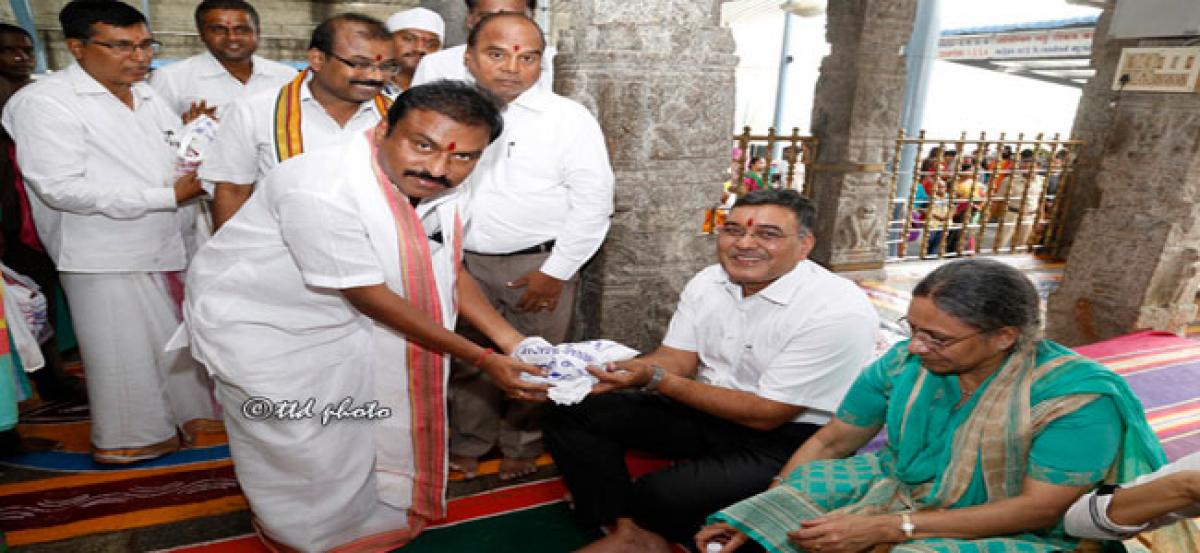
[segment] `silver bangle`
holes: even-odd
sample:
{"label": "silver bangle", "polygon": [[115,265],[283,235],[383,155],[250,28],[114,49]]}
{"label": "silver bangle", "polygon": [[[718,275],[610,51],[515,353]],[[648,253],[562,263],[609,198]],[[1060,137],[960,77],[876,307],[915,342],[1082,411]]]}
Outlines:
{"label": "silver bangle", "polygon": [[652,376],[646,384],[641,387],[641,391],[649,393],[654,392],[665,376],[665,370],[663,367],[656,365],[651,365],[653,372]]}

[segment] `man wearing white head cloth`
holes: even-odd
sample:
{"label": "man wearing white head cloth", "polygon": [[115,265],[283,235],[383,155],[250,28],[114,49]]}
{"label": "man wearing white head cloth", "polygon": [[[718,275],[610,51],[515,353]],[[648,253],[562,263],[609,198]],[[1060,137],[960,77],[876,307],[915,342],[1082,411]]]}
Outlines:
{"label": "man wearing white head cloth", "polygon": [[425,55],[440,50],[444,37],[445,23],[440,15],[428,9],[418,7],[395,13],[387,19],[386,24],[388,30],[392,35],[397,54],[397,58],[401,65],[401,71],[393,76],[384,89],[384,93],[393,99],[399,94],[411,87],[414,74],[419,63]]}

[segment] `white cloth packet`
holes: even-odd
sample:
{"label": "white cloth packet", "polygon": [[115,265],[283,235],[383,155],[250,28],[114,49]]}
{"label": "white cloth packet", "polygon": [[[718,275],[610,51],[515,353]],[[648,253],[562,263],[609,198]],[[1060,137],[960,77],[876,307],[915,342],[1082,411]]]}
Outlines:
{"label": "white cloth packet", "polygon": [[558,405],[570,405],[578,403],[590,392],[597,379],[587,372],[587,366],[604,367],[607,363],[631,359],[638,355],[638,351],[611,340],[595,340],[573,343],[565,343],[555,346],[540,337],[528,337],[518,345],[513,354],[516,359],[546,369],[549,373],[543,377],[522,373],[521,378],[530,382],[550,384],[547,397]]}

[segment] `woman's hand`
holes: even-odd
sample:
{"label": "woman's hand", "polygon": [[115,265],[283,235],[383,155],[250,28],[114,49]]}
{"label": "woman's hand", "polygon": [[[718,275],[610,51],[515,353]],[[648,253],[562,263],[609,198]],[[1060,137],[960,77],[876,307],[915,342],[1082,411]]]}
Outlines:
{"label": "woman's hand", "polygon": [[702,552],[706,552],[706,546],[710,543],[721,543],[723,546],[719,553],[731,553],[745,543],[748,539],[746,535],[730,525],[725,523],[715,523],[704,527],[695,535],[695,544],[698,550]]}
{"label": "woman's hand", "polygon": [[856,553],[867,550],[881,543],[897,541],[894,534],[899,533],[899,519],[894,515],[881,515],[871,516],[834,514],[803,521],[800,529],[788,533],[789,540],[798,547],[811,553]]}

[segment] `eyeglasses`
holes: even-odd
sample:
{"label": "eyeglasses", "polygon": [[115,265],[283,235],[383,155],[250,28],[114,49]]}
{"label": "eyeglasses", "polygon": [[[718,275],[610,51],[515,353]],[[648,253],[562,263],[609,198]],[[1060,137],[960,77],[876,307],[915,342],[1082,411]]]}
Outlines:
{"label": "eyeglasses", "polygon": [[960,337],[949,337],[937,336],[927,330],[914,326],[906,317],[902,317],[897,322],[899,332],[904,336],[911,339],[920,341],[925,344],[928,349],[935,352],[939,352],[965,340],[984,333],[986,331],[979,331]]}
{"label": "eyeglasses", "polygon": [[105,42],[88,39],[87,42],[105,47],[115,52],[124,56],[128,56],[133,54],[135,50],[139,50],[147,52],[153,55],[157,55],[161,51],[162,45],[159,41],[151,39],[146,40],[136,44],[128,41],[111,42]]}
{"label": "eyeglasses", "polygon": [[772,245],[790,236],[805,236],[805,233],[790,234],[786,233],[779,229],[770,227],[761,227],[757,228],[752,231],[748,231],[745,227],[738,225],[727,225],[717,228],[718,235],[722,238],[737,240],[743,238],[748,234],[758,243],[764,245]]}
{"label": "eyeglasses", "polygon": [[353,60],[347,59],[330,52],[324,52],[328,55],[344,64],[353,70],[366,72],[376,68],[382,73],[389,75],[393,75],[399,72],[402,68],[401,64],[394,60],[383,61],[378,63],[362,60]]}

